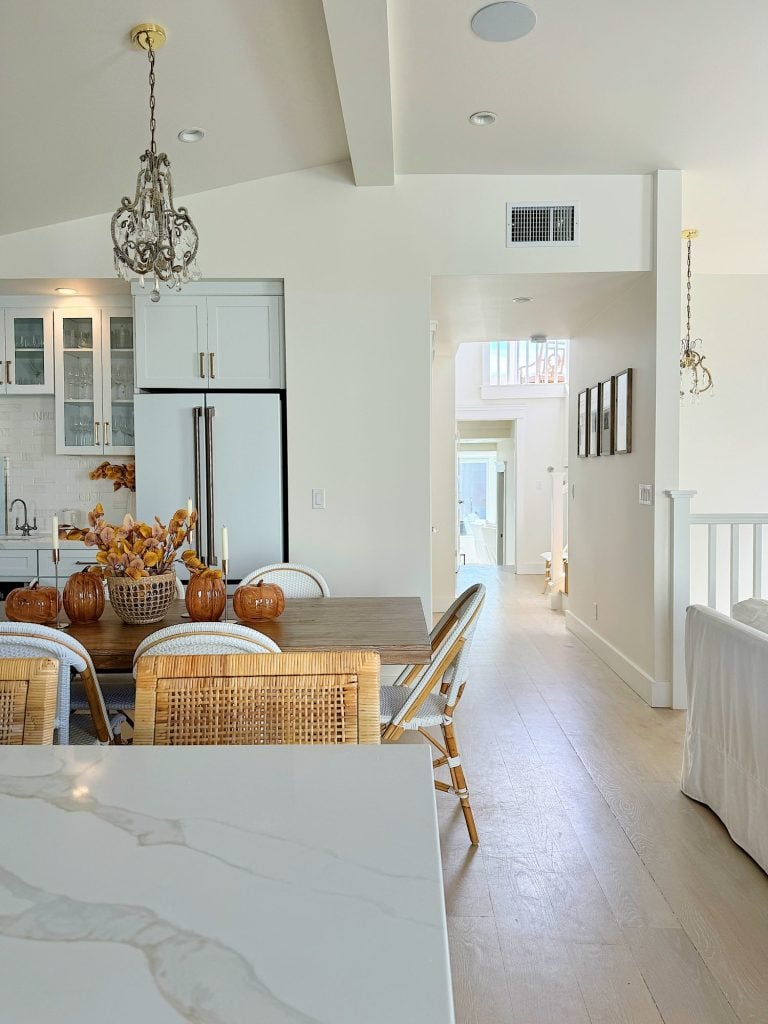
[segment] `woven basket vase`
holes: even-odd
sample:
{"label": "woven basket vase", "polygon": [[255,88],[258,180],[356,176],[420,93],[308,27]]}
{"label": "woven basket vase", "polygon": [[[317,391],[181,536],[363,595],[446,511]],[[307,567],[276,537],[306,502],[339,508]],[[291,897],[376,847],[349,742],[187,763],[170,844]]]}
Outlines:
{"label": "woven basket vase", "polygon": [[165,617],[176,594],[176,575],[173,570],[165,573],[136,580],[120,576],[107,576],[107,585],[111,602],[116,615],[124,622],[130,624],[148,624],[160,621]]}

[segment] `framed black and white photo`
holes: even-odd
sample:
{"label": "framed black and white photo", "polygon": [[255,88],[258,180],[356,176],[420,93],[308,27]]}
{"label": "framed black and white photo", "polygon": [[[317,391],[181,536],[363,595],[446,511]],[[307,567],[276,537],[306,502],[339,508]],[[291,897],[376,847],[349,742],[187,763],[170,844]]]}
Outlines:
{"label": "framed black and white photo", "polygon": [[588,414],[589,429],[588,434],[587,453],[589,457],[596,457],[600,455],[600,431],[599,427],[600,419],[600,385],[594,385],[589,389]]}
{"label": "framed black and white photo", "polygon": [[578,394],[577,407],[577,454],[579,458],[583,458],[587,457],[587,439],[588,417],[588,390],[583,390]]}
{"label": "framed black and white photo", "polygon": [[613,376],[600,383],[600,455],[613,455],[615,450],[615,428],[614,405],[615,378]]}
{"label": "framed black and white photo", "polygon": [[615,388],[616,392],[615,405],[615,452],[619,454],[631,453],[632,429],[632,378],[633,372],[630,368],[615,376]]}

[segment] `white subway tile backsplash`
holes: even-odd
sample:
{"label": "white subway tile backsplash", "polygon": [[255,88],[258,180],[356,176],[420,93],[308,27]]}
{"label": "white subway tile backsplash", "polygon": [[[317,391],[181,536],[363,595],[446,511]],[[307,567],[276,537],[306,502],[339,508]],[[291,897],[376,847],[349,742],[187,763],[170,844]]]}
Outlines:
{"label": "white subway tile backsplash", "polygon": [[[55,451],[55,420],[54,399],[50,396],[0,396],[0,454],[9,456],[9,471],[7,503],[19,496],[28,503],[30,520],[36,515],[39,531],[50,530],[52,516],[66,509],[79,510],[83,515],[100,501],[109,521],[121,520],[126,512],[135,512],[135,495],[124,489],[113,491],[112,482],[107,480],[92,481],[87,474],[105,459],[97,455],[83,456],[57,455]],[[12,517],[7,517],[8,533],[13,532],[15,516],[21,509],[17,506]],[[121,456],[116,461],[125,461]]]}

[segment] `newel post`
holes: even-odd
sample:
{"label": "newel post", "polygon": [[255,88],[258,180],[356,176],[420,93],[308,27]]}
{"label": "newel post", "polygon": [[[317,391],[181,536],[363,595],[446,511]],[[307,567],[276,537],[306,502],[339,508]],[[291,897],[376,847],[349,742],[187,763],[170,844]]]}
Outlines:
{"label": "newel post", "polygon": [[691,547],[690,524],[691,501],[697,491],[668,490],[667,494],[671,503],[671,556],[672,576],[671,625],[672,647],[672,708],[684,710],[687,706],[687,695],[685,665],[685,625],[686,609],[690,600],[690,553]]}

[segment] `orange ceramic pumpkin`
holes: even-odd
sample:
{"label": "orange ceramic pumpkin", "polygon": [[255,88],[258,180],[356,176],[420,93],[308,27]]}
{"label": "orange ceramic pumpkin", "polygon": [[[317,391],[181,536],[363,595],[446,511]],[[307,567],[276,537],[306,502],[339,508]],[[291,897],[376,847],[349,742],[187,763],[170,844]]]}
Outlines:
{"label": "orange ceramic pumpkin", "polygon": [[84,623],[97,621],[101,617],[105,606],[104,587],[100,577],[86,570],[71,575],[64,587],[63,594],[63,603],[64,609],[70,621],[74,624]]}
{"label": "orange ceramic pumpkin", "polygon": [[191,619],[197,621],[218,621],[223,613],[226,605],[226,588],[222,579],[214,575],[197,574],[192,575],[186,589],[185,598],[186,607]]}
{"label": "orange ceramic pumpkin", "polygon": [[6,599],[6,615],[8,620],[16,622],[24,622],[38,624],[49,624],[55,622],[58,611],[61,606],[61,598],[57,589],[53,587],[40,586],[36,583],[30,587],[11,590]]}
{"label": "orange ceramic pumpkin", "polygon": [[248,584],[238,587],[234,595],[233,604],[235,613],[239,619],[247,623],[256,622],[277,618],[285,609],[285,596],[283,590],[278,585],[265,582],[261,580],[254,584]]}

